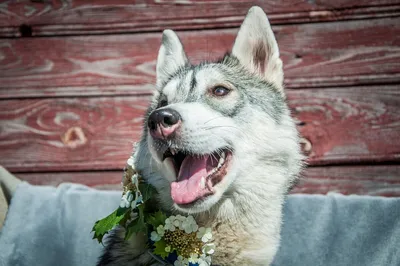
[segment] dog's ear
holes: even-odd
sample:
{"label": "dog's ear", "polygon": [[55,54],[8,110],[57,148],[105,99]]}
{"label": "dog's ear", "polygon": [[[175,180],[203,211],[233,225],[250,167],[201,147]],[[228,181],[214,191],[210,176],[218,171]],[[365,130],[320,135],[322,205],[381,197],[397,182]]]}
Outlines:
{"label": "dog's ear", "polygon": [[253,73],[258,75],[268,81],[275,83],[279,88],[283,89],[283,77],[282,62],[279,56],[279,51],[277,43],[267,17],[263,10],[259,7],[255,6],[250,9],[244,21],[241,26],[232,50],[232,54],[237,57],[243,66]]}
{"label": "dog's ear", "polygon": [[187,58],[182,45],[178,37],[174,31],[170,30],[164,30],[162,38],[162,43],[158,54],[156,70],[157,80],[157,86],[160,87],[168,80],[169,76],[173,74],[181,67],[188,63]]}

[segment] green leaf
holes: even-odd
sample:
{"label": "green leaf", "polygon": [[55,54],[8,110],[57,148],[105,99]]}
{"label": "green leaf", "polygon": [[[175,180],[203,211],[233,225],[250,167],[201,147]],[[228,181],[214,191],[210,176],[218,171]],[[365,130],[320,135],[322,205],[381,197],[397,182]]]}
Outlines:
{"label": "green leaf", "polygon": [[[130,216],[130,208],[119,208],[108,216],[96,222],[92,230],[94,233],[93,239],[97,239],[101,243],[104,236],[117,225],[119,224],[127,228],[126,229],[125,240],[129,239],[133,233],[143,232],[147,234],[148,226],[145,222],[147,219],[148,213],[144,213],[144,204],[140,204],[137,208],[139,213],[138,218],[133,221],[128,225],[126,227],[126,223]],[[142,195],[143,203],[147,201],[154,196],[157,192],[155,188],[149,184],[143,183],[139,183],[139,189]]]}
{"label": "green leaf", "polygon": [[133,220],[128,226],[126,230],[125,237],[124,239],[127,240],[134,234],[141,233],[145,233],[146,235],[147,228],[146,224],[142,221],[138,219]]}
{"label": "green leaf", "polygon": [[151,225],[152,225],[154,230],[160,225],[164,225],[165,221],[167,218],[167,216],[163,213],[160,211],[157,212],[152,214],[147,217],[146,222]]}
{"label": "green leaf", "polygon": [[143,202],[145,202],[155,195],[157,192],[155,188],[151,185],[146,183],[140,183],[139,185],[139,189],[141,193],[143,198]]}
{"label": "green leaf", "polygon": [[162,239],[154,243],[155,248],[153,252],[156,255],[158,255],[161,256],[164,260],[167,256],[168,258],[169,253],[165,251],[166,245],[164,239]]}
{"label": "green leaf", "polygon": [[93,239],[96,239],[101,243],[104,236],[107,233],[111,230],[123,220],[127,214],[129,215],[129,212],[128,212],[129,208],[119,208],[106,217],[100,220],[96,221],[95,225],[93,226],[92,231],[94,231],[94,234]]}
{"label": "green leaf", "polygon": [[144,204],[140,205],[137,208],[139,212],[138,214],[138,218],[137,218],[134,220],[126,227],[125,240],[127,240],[135,233],[144,233],[147,235],[148,228],[145,222],[144,211]]}

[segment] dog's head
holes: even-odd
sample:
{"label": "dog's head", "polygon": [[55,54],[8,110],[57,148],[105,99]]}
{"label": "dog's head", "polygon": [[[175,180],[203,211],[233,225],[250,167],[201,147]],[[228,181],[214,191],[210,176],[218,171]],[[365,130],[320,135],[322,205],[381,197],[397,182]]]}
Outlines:
{"label": "dog's head", "polygon": [[283,72],[277,43],[265,13],[259,7],[253,7],[249,12],[240,29],[231,53],[218,62],[191,65],[188,61],[181,43],[176,34],[170,30],[164,31],[157,62],[157,89],[145,118],[145,127],[143,137],[136,150],[137,166],[147,180],[157,188],[165,205],[186,213],[195,213],[209,210],[213,206],[241,190],[254,195],[273,193],[284,194],[290,182],[297,174],[300,167],[300,159],[297,133],[287,107],[283,91]]}

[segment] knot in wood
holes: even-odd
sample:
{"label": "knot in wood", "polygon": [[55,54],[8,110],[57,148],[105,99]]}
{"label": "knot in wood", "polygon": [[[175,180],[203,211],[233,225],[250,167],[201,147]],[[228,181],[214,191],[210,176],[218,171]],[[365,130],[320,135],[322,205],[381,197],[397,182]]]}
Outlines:
{"label": "knot in wood", "polygon": [[62,137],[62,140],[65,145],[71,148],[76,148],[83,145],[87,142],[87,139],[81,127],[71,127],[66,131]]}

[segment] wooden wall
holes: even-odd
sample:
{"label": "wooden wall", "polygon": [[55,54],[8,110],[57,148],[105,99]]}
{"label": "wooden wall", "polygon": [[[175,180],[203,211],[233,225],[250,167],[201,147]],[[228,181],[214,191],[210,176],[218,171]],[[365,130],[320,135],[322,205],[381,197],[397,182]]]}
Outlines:
{"label": "wooden wall", "polygon": [[132,142],[138,139],[144,110],[154,87],[156,58],[163,28],[177,29],[192,62],[220,57],[231,48],[237,30],[249,7],[259,5],[265,10],[270,19],[280,47],[285,71],[285,81],[290,106],[298,122],[298,127],[304,139],[304,151],[309,157],[309,166],[295,192],[312,193],[335,192],[392,196],[400,195],[400,1],[311,0],[236,1],[186,1],[64,0],[0,1],[0,163],[20,177],[33,183],[57,185],[61,182],[78,182],[97,187],[117,188],[121,178],[121,170],[132,148]]}

